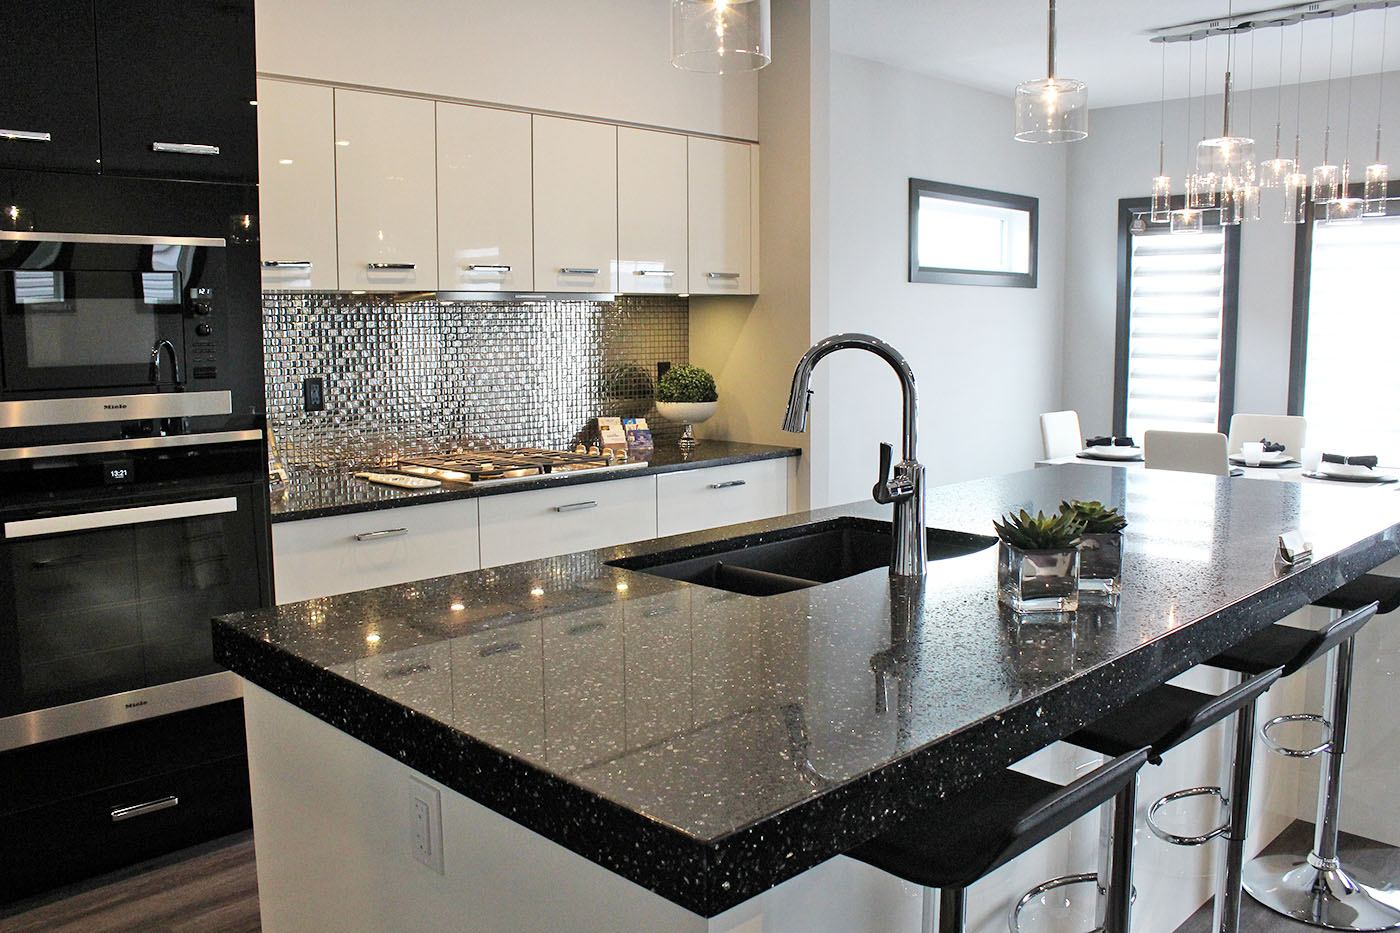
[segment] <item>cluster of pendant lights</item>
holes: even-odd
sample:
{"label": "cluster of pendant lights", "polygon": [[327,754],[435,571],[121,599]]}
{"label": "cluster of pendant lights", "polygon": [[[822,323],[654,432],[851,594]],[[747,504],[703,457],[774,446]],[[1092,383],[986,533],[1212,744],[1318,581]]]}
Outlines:
{"label": "cluster of pendant lights", "polygon": [[[1307,174],[1301,160],[1301,123],[1296,131],[1291,159],[1282,153],[1282,123],[1284,32],[1281,25],[1278,67],[1279,88],[1272,158],[1256,162],[1255,139],[1232,132],[1234,54],[1237,34],[1248,32],[1253,44],[1253,25],[1235,25],[1232,13],[1227,21],[1222,130],[1219,136],[1201,139],[1194,148],[1194,169],[1185,179],[1184,206],[1171,208],[1172,179],[1165,173],[1165,132],[1160,139],[1158,174],[1153,178],[1150,222],[1169,224],[1171,233],[1199,233],[1203,228],[1203,212],[1218,210],[1221,224],[1232,225],[1261,219],[1260,189],[1281,189],[1283,194],[1282,220],[1300,224],[1309,221],[1309,201],[1316,219],[1323,223],[1357,222],[1368,216],[1383,216],[1387,210],[1388,165],[1381,160],[1381,107],[1378,103],[1375,160],[1365,168],[1361,197],[1352,196],[1352,165],[1345,156],[1339,165],[1332,160],[1332,51],[1338,17],[1350,18],[1351,52],[1348,65],[1345,145],[1350,146],[1351,94],[1356,35],[1356,10],[1349,9],[1326,14],[1329,21],[1329,70],[1322,161]],[[1298,80],[1295,88],[1297,119],[1301,119],[1302,23],[1298,22]],[[1387,4],[1381,31],[1381,74],[1376,78],[1383,94],[1385,46],[1389,12]],[[1165,130],[1166,43],[1162,52],[1163,70],[1162,123]],[[1193,65],[1195,36],[1186,40],[1189,82]],[[1254,60],[1251,53],[1250,97],[1253,93]],[[1190,91],[1188,87],[1188,146],[1190,137]]]}

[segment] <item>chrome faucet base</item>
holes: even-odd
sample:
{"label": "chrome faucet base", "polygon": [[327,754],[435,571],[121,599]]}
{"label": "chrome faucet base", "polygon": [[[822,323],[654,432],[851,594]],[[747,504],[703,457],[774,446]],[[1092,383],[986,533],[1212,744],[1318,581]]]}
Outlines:
{"label": "chrome faucet base", "polygon": [[1274,912],[1306,924],[1333,930],[1378,931],[1400,928],[1400,892],[1341,866],[1315,867],[1312,855],[1301,857],[1291,852],[1257,857],[1247,865],[1244,872],[1244,887],[1253,898]]}

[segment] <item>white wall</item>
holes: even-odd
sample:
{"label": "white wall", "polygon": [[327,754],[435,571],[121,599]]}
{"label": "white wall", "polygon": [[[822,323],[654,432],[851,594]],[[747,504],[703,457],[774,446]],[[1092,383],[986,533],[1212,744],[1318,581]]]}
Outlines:
{"label": "white wall", "polygon": [[[886,340],[907,356],[918,379],[921,406],[919,454],[934,484],[1027,468],[1041,452],[1036,416],[1059,405],[1066,148],[1021,144],[1011,138],[1011,105],[1007,99],[863,59],[833,53],[830,78],[829,303],[825,320],[813,320],[824,332],[864,331]],[[1035,289],[908,283],[908,182],[911,176],[1039,197],[1039,284]],[[813,469],[827,472],[812,483],[826,492],[816,505],[866,498],[875,479],[878,441],[899,442],[900,424],[899,386],[887,364],[868,354],[844,353],[826,359],[825,410],[813,414],[824,423],[812,441],[824,447],[826,462],[813,453]]]}
{"label": "white wall", "polygon": [[670,65],[670,4],[656,0],[452,0],[397,0],[388,4],[374,0],[256,0],[257,54],[259,72],[453,97],[753,140],[757,129],[756,79],[750,74],[715,76],[681,72]]}
{"label": "white wall", "polygon": [[[1111,428],[1116,308],[1117,248],[1117,203],[1122,198],[1146,196],[1156,172],[1160,117],[1157,103],[1093,111],[1088,139],[1069,147],[1069,196],[1063,401],[1066,407],[1078,410],[1085,433],[1105,433]],[[1235,409],[1243,412],[1286,413],[1287,400],[1295,226],[1281,222],[1281,192],[1263,191],[1262,220],[1242,226],[1240,302]],[[1356,181],[1373,154],[1377,94],[1376,75],[1355,79],[1351,154]],[[1320,83],[1303,86],[1304,171],[1321,160],[1321,141],[1326,105],[1326,85]],[[1167,105],[1167,170],[1180,194],[1186,160],[1184,104],[1178,100]],[[1276,91],[1260,91],[1254,105],[1253,127],[1260,159],[1272,158]],[[1338,164],[1348,151],[1343,141],[1346,113],[1340,80],[1334,90],[1332,159]],[[1400,84],[1394,71],[1387,74],[1386,126],[1400,132]],[[1284,89],[1285,156],[1290,157],[1295,124],[1293,89]],[[1246,129],[1248,98],[1246,94],[1236,110],[1236,133]],[[1208,102],[1212,130],[1219,119],[1220,102],[1217,96]],[[1194,135],[1199,137],[1202,120],[1199,101],[1193,114]]]}

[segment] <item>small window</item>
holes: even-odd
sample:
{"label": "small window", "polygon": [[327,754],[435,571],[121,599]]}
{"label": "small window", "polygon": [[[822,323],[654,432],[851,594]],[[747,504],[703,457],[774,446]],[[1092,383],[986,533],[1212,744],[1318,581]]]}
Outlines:
{"label": "small window", "polygon": [[910,179],[909,256],[911,282],[1022,287],[1036,287],[1037,277],[1038,202],[1036,198],[916,179]]}

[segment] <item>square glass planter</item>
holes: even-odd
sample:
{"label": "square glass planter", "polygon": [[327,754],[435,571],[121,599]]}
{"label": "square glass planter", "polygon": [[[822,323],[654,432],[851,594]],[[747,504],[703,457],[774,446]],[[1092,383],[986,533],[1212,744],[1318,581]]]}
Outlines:
{"label": "square glass planter", "polygon": [[1121,532],[1101,533],[1086,533],[1081,536],[1080,550],[1080,591],[1086,595],[1105,596],[1117,596],[1121,589],[1123,536]]}
{"label": "square glass planter", "polygon": [[999,541],[998,562],[998,598],[1013,610],[1020,613],[1047,612],[1059,613],[1075,611],[1078,607],[1080,576],[1080,553],[1078,548],[1026,551],[1009,545]]}

